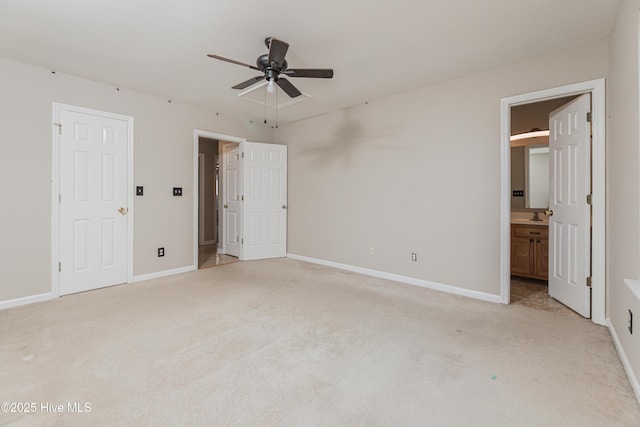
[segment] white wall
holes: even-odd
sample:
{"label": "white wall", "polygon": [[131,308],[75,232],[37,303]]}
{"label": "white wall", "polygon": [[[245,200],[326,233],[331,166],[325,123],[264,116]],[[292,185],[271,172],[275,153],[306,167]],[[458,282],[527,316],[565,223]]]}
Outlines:
{"label": "white wall", "polygon": [[[289,145],[289,253],[397,274],[493,295],[500,294],[500,98],[605,77],[608,72],[608,40],[597,42],[387,98],[368,102],[340,111],[281,127],[278,139]],[[411,252],[418,253],[418,263],[410,260]],[[369,246],[375,246],[375,256],[369,255]]]}
{"label": "white wall", "polygon": [[[622,0],[610,38],[610,69],[608,123],[609,136],[607,146],[608,170],[607,181],[608,202],[607,219],[608,228],[607,241],[608,275],[607,279],[608,293],[608,316],[637,377],[640,373],[640,319],[640,303],[624,284],[624,279],[640,279],[640,138],[638,124],[639,117],[638,46],[638,12],[640,2],[636,0]],[[634,310],[636,332],[631,336],[627,330],[627,312],[630,308]]]}
{"label": "white wall", "polygon": [[[244,123],[237,119],[194,108],[177,102],[113,87],[6,60],[0,59],[0,114],[2,126],[2,154],[0,158],[0,180],[3,184],[0,217],[0,302],[51,291],[51,195],[52,101],[133,116],[135,121],[135,182],[130,185],[144,185],[146,195],[135,198],[134,274],[139,275],[188,266],[193,264],[193,132],[195,128],[267,142],[272,140],[272,130],[266,126]],[[183,186],[183,198],[173,198],[170,193],[173,186]],[[165,258],[156,258],[159,245],[165,247]]]}

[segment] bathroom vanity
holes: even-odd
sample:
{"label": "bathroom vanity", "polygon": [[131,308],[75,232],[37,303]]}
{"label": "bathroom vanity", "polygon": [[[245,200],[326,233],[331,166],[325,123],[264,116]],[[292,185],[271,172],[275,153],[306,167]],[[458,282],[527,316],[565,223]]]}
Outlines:
{"label": "bathroom vanity", "polygon": [[511,275],[544,280],[548,280],[548,251],[549,247],[548,228],[548,221],[540,224],[530,221],[512,222],[511,227]]}

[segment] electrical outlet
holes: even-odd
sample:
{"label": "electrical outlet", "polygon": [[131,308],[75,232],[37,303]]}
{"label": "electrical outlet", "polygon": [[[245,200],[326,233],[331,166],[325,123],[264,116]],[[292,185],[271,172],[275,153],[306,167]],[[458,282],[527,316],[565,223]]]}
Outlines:
{"label": "electrical outlet", "polygon": [[136,189],[136,195],[139,196],[143,196],[143,186],[137,186]]}
{"label": "electrical outlet", "polygon": [[633,334],[633,314],[631,310],[629,308],[628,313],[628,329],[630,334]]}
{"label": "electrical outlet", "polygon": [[375,250],[374,246],[370,246],[369,251],[370,255],[373,255],[371,256],[375,255]]}
{"label": "electrical outlet", "polygon": [[182,188],[180,187],[173,187],[173,196],[182,196]]}
{"label": "electrical outlet", "polygon": [[162,248],[158,248],[158,257],[164,257],[164,248],[160,247]]}
{"label": "electrical outlet", "polygon": [[417,261],[417,255],[416,253],[412,253],[411,256],[411,261]]}

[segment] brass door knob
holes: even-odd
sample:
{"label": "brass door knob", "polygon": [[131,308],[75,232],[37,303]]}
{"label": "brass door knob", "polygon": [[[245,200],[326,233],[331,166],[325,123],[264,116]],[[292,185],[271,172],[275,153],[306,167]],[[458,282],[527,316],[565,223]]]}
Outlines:
{"label": "brass door knob", "polygon": [[224,204],[223,206],[225,209],[228,208],[228,204]]}
{"label": "brass door knob", "polygon": [[126,215],[127,211],[127,208],[121,207],[118,210],[118,212],[122,215]]}
{"label": "brass door knob", "polygon": [[287,209],[287,205],[285,204],[283,204],[282,207],[282,209]]}
{"label": "brass door knob", "polygon": [[545,210],[545,213],[548,217],[553,216],[554,213],[553,210]]}

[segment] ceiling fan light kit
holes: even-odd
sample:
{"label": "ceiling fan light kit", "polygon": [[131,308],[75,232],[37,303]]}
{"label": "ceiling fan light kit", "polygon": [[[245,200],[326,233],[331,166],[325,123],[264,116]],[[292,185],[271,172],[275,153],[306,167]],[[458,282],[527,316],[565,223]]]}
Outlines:
{"label": "ceiling fan light kit", "polygon": [[267,92],[271,93],[275,93],[276,89],[274,84],[279,86],[289,97],[295,98],[303,94],[287,79],[283,76],[296,78],[300,77],[311,78],[333,78],[333,69],[289,69],[287,61],[285,59],[289,44],[283,41],[273,37],[267,37],[265,43],[269,50],[267,54],[260,55],[257,59],[255,67],[251,65],[216,55],[211,54],[207,55],[212,58],[242,66],[258,71],[262,71],[263,75],[257,76],[240,83],[232,87],[234,89],[244,89],[262,80],[267,80]]}
{"label": "ceiling fan light kit", "polygon": [[267,85],[266,90],[267,92],[272,94],[275,93],[276,89],[275,90],[274,80],[269,80],[268,84]]}
{"label": "ceiling fan light kit", "polygon": [[271,108],[276,108],[280,110],[308,100],[312,98],[312,96],[302,90],[302,95],[295,98],[291,98],[287,96],[282,96],[278,97],[277,104],[270,98],[275,98],[266,92],[266,87],[269,82],[262,78],[259,82],[243,90],[237,92],[237,97],[249,102],[260,104],[262,106],[266,105]]}

